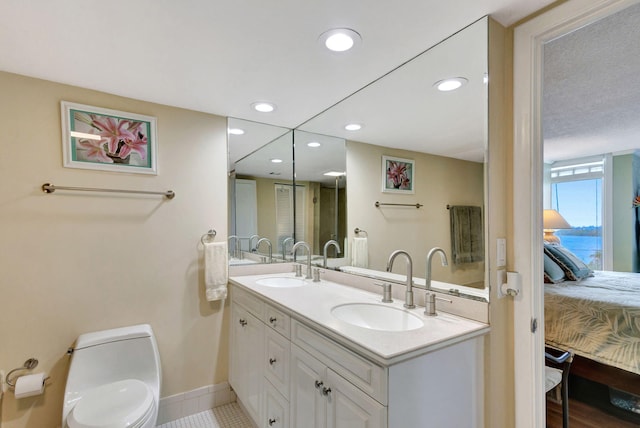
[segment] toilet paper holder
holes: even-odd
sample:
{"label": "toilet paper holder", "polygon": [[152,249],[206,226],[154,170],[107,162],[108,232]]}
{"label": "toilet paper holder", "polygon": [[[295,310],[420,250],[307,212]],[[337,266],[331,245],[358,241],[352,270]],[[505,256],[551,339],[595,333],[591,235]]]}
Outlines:
{"label": "toilet paper holder", "polygon": [[[31,370],[38,366],[39,361],[35,358],[28,358],[24,363],[22,367],[15,368],[11,370],[6,374],[5,378],[5,382],[13,391],[15,388],[15,381],[11,381],[11,376],[14,372],[22,370]],[[49,377],[45,377],[45,381],[49,379]]]}

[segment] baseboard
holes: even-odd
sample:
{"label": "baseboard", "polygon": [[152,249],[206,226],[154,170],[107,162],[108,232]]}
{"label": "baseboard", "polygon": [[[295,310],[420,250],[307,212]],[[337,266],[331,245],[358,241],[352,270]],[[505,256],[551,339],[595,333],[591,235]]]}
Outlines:
{"label": "baseboard", "polygon": [[227,381],[219,384],[205,386],[189,391],[166,397],[160,399],[157,423],[155,424],[159,425],[211,409],[214,407],[230,403],[235,401],[236,397]]}

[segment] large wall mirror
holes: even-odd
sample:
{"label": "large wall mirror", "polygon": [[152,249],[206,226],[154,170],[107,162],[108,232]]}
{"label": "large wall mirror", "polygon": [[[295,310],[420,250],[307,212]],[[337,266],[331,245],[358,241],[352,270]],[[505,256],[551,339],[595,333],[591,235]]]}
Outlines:
{"label": "large wall mirror", "polygon": [[[487,144],[488,88],[488,18],[483,18],[454,35],[300,126],[300,130],[338,136],[346,139],[347,167],[347,228],[349,245],[346,258],[349,264],[364,267],[369,271],[385,271],[389,256],[395,249],[403,249],[412,256],[414,276],[424,278],[426,274],[427,254],[434,247],[442,247],[448,255],[449,266],[442,266],[438,256],[432,263],[433,280],[480,290],[479,296],[489,297],[485,285],[483,225],[485,200],[484,165]],[[470,230],[476,246],[452,251],[451,212],[452,207],[474,207],[475,220],[469,220],[476,229]],[[385,159],[410,161],[413,182],[409,193],[382,188],[386,172]],[[457,77],[462,86],[456,90],[442,91],[437,88],[438,82]],[[358,131],[345,130],[345,126],[354,122],[362,126]],[[366,238],[366,258],[357,252]],[[399,266],[398,273],[404,274],[404,268]],[[354,272],[368,272],[358,269],[350,269]],[[355,234],[356,229],[366,231]]]}
{"label": "large wall mirror", "polygon": [[[485,276],[485,171],[488,107],[488,19],[484,17],[304,123],[289,135],[294,150],[295,170],[290,184],[305,191],[295,190],[296,232],[310,242],[315,257],[320,261],[326,241],[337,241],[341,249],[329,248],[328,266],[359,273],[357,267],[369,273],[385,271],[388,257],[394,250],[403,249],[412,256],[414,277],[424,278],[426,274],[427,254],[432,247],[442,247],[448,255],[449,265],[442,267],[438,256],[432,264],[432,280],[478,291],[477,296],[488,298]],[[461,232],[463,239],[473,233],[474,248],[452,242],[451,211],[453,207],[468,207],[466,224],[472,226]],[[396,189],[391,181],[383,188],[389,164],[408,173],[406,181]],[[437,82],[456,77],[462,86],[456,90],[438,91]],[[282,253],[281,236],[272,235],[274,254]],[[235,177],[249,177],[248,171],[236,164]],[[351,123],[361,124],[360,131],[347,131],[344,126]],[[405,274],[400,263],[395,274]],[[263,257],[264,250],[262,246],[257,252]],[[234,138],[230,135],[230,151]],[[308,146],[315,142],[321,146]]]}
{"label": "large wall mirror", "polygon": [[265,263],[283,260],[282,248],[287,236],[293,239],[294,229],[293,133],[288,129],[229,117],[228,121],[229,167],[230,227],[229,236],[230,264]]}

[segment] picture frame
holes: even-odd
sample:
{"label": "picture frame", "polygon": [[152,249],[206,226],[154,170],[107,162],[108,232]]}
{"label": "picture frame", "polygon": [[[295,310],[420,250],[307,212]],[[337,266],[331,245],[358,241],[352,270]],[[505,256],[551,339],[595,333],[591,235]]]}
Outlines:
{"label": "picture frame", "polygon": [[63,151],[63,167],[73,168],[157,175],[157,122],[155,117],[62,101],[61,102],[62,135]]}
{"label": "picture frame", "polygon": [[399,158],[390,156],[382,156],[382,193],[415,194],[414,182],[415,172],[415,160]]}

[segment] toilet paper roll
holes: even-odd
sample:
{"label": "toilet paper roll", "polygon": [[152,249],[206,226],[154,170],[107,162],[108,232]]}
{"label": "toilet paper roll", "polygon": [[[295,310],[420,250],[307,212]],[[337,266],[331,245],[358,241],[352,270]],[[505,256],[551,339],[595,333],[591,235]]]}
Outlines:
{"label": "toilet paper roll", "polygon": [[15,391],[15,396],[17,400],[23,398],[42,394],[44,392],[46,373],[37,373],[35,374],[27,375],[18,377],[16,382]]}

